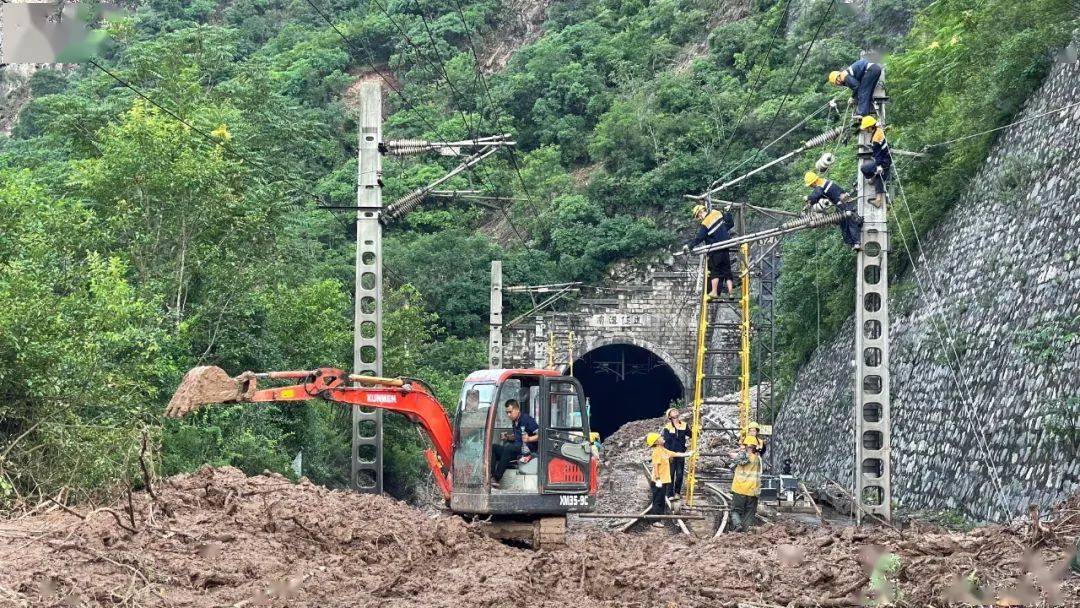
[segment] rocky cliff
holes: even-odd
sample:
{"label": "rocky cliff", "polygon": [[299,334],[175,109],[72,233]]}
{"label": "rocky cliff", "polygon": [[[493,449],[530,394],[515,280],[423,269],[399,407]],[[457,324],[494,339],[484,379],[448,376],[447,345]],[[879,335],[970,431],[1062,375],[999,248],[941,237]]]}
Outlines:
{"label": "rocky cliff", "polygon": [[[893,500],[899,508],[957,510],[977,519],[1004,520],[1035,502],[1043,507],[1077,490],[1080,480],[1080,133],[1080,105],[1003,130],[988,159],[949,218],[922,239],[921,255],[915,270],[892,287],[891,302]],[[777,423],[776,457],[792,456],[801,475],[818,483],[826,477],[850,486],[853,474],[852,394],[854,322],[849,320],[833,341],[822,345],[800,372]],[[1080,101],[1080,62],[1056,64],[1040,89],[1029,99],[1018,120]],[[901,202],[892,207],[902,229],[891,234],[894,252],[916,244]]]}

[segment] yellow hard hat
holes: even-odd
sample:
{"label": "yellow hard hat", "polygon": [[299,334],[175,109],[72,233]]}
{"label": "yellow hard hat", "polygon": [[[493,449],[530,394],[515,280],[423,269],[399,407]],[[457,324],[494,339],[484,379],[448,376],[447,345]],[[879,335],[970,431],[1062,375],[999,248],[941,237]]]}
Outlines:
{"label": "yellow hard hat", "polygon": [[692,214],[693,216],[697,216],[698,214],[706,211],[706,206],[704,205],[698,204],[700,205],[695,205],[692,209]]}
{"label": "yellow hard hat", "polygon": [[646,442],[649,447],[654,446],[661,436],[658,432],[652,432],[647,434],[646,438]]}
{"label": "yellow hard hat", "polygon": [[754,422],[749,422],[748,427],[748,429],[760,430],[760,426],[758,423]]}
{"label": "yellow hard hat", "polygon": [[665,413],[665,418],[670,417],[673,411],[674,412],[679,412],[678,408],[672,407],[673,408],[668,408]]}
{"label": "yellow hard hat", "polygon": [[828,82],[837,86],[839,86],[843,83],[844,79],[843,73],[840,71],[831,71],[828,76]]}
{"label": "yellow hard hat", "polygon": [[808,187],[813,186],[819,178],[819,177],[815,172],[811,171],[807,171],[804,175],[804,184]]}
{"label": "yellow hard hat", "polygon": [[864,116],[861,121],[860,125],[860,129],[863,130],[871,128],[877,125],[877,120],[872,116]]}
{"label": "yellow hard hat", "polygon": [[590,442],[594,442],[599,440],[601,438],[600,437],[599,433],[594,431],[595,432],[590,432],[589,438]]}

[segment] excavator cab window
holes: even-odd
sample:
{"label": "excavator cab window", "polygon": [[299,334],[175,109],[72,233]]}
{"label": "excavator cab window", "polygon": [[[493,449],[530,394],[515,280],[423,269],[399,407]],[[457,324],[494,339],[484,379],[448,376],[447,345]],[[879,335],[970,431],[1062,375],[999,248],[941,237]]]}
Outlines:
{"label": "excavator cab window", "polygon": [[494,383],[466,383],[462,391],[455,417],[455,455],[452,475],[455,485],[470,487],[479,487],[483,484],[485,473],[485,461],[484,457],[485,439],[488,417],[497,387]]}
{"label": "excavator cab window", "polygon": [[541,419],[540,466],[540,482],[543,493],[572,494],[582,494],[588,491],[590,484],[592,449],[587,439],[589,430],[588,417],[580,384],[572,378],[562,377],[545,381],[544,391],[547,406]]}
{"label": "excavator cab window", "polygon": [[[513,433],[513,424],[506,412],[505,404],[510,400],[517,400],[523,414],[528,414],[536,419],[539,424],[541,418],[539,409],[541,391],[540,378],[529,376],[516,376],[507,379],[501,384],[496,402],[498,406],[493,413],[494,417],[491,434],[489,438],[491,445],[502,443],[501,437],[503,433]],[[524,462],[519,459],[515,459],[503,476],[498,492],[505,493],[539,492],[537,455],[533,454],[531,460]]]}

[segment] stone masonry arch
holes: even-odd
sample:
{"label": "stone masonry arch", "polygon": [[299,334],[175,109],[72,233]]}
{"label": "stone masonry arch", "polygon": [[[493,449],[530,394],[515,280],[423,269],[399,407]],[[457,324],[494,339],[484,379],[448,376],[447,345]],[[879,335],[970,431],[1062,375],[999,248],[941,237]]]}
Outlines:
{"label": "stone masonry arch", "polygon": [[[584,298],[565,311],[542,311],[503,329],[503,364],[507,367],[548,367],[550,357],[555,366],[568,367],[570,362],[603,347],[619,345],[633,346],[649,351],[673,371],[683,390],[682,400],[687,400],[693,388],[692,375],[698,306],[697,274],[693,271],[655,272],[639,284],[604,289],[600,292],[609,297]],[[553,353],[549,353],[549,344],[554,339]]]}
{"label": "stone masonry arch", "polygon": [[653,343],[633,336],[623,335],[607,338],[594,338],[592,341],[585,339],[585,350],[579,355],[574,355],[577,361],[605,346],[618,346],[623,345],[634,346],[650,352],[668,366],[673,371],[681,386],[684,400],[688,398],[693,388],[692,379],[688,370],[692,368],[692,360],[689,367],[683,365],[684,362],[678,360],[664,349]]}

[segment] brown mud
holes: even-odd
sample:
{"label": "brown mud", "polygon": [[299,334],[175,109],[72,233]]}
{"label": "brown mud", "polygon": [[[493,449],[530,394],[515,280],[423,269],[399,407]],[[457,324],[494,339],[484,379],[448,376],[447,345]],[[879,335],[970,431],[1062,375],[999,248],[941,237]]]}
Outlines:
{"label": "brown mud", "polygon": [[[1080,529],[1080,496],[1063,505],[1039,525],[991,526],[959,534],[920,524],[900,532],[889,529],[813,528],[790,521],[763,526],[751,534],[732,534],[706,542],[683,536],[647,536],[591,530],[572,535],[566,548],[536,551],[508,546],[488,538],[462,518],[420,510],[388,498],[327,489],[273,475],[247,477],[234,468],[206,468],[194,474],[174,477],[154,485],[155,495],[135,493],[130,514],[126,498],[108,510],[80,508],[0,521],[0,606],[436,606],[606,606],[853,606],[867,587],[868,575],[862,559],[873,546],[881,547],[901,557],[895,577],[905,606],[940,606],[956,579],[969,576],[982,587],[1026,592],[1025,572],[1042,573],[1033,586],[1043,599],[1079,606],[1077,575],[1058,570]],[[1043,583],[1064,576],[1064,586],[1047,598]]]}

